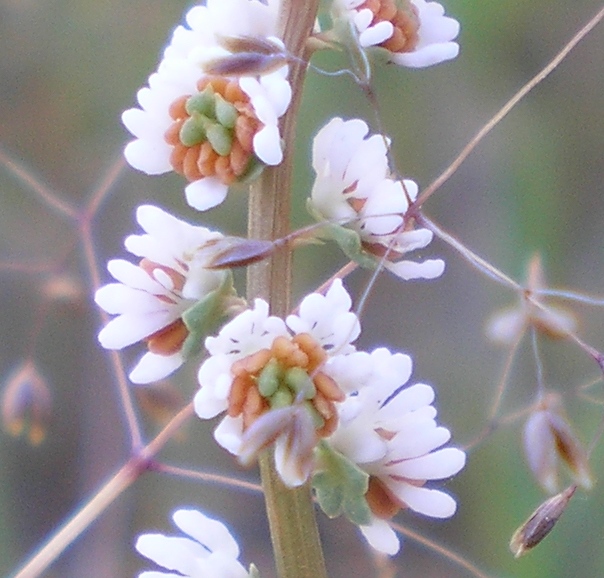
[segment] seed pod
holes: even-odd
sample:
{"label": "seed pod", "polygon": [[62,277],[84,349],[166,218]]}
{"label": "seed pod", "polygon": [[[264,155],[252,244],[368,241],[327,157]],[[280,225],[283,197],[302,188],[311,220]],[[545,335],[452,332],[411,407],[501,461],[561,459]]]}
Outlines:
{"label": "seed pod", "polygon": [[256,53],[238,53],[236,54],[219,57],[204,62],[202,67],[205,73],[209,75],[224,76],[259,76],[273,72],[286,65],[288,61],[287,56],[280,54],[269,55]]}
{"label": "seed pod", "polygon": [[245,239],[238,237],[224,237],[209,244],[204,248],[211,249],[211,258],[204,264],[205,268],[216,270],[245,266],[249,265],[267,258],[272,254],[278,245],[278,243],[271,241],[249,239]]}
{"label": "seed pod", "polygon": [[524,444],[526,457],[531,470],[542,487],[548,492],[553,494],[558,488],[558,471],[560,462],[566,463],[575,482],[586,489],[590,489],[592,485],[592,479],[587,454],[568,422],[561,414],[558,396],[549,395],[543,400],[538,409],[531,414],[524,428]]}
{"label": "seed pod", "polygon": [[44,440],[51,414],[52,397],[47,382],[38,371],[32,360],[27,360],[17,367],[6,382],[2,398],[2,417],[4,429],[13,436],[18,436],[25,433],[29,442],[36,447]]}
{"label": "seed pod", "polygon": [[536,546],[550,533],[562,514],[563,514],[571,498],[575,493],[577,486],[573,484],[560,493],[542,503],[532,514],[523,525],[518,528],[514,533],[511,539],[509,547],[516,558],[521,556]]}

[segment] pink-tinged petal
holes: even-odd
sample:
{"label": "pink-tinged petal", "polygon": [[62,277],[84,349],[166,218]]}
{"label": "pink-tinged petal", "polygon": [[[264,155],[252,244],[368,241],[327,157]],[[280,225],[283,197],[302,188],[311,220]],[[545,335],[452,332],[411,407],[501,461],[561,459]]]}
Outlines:
{"label": "pink-tinged petal", "polygon": [[275,166],[282,162],[283,158],[283,152],[281,147],[279,131],[277,125],[266,125],[259,131],[255,135],[253,139],[253,145],[255,153],[261,161],[270,166]]}
{"label": "pink-tinged petal", "polygon": [[194,401],[194,405],[196,413],[201,419],[210,419],[222,412],[226,410],[228,406],[226,398],[221,395],[217,395],[216,389],[224,389],[224,387],[230,387],[231,378],[227,375],[223,375],[213,387],[208,386],[204,386],[202,381],[202,386],[195,396]]}
{"label": "pink-tinged petal", "polygon": [[189,184],[185,189],[186,200],[191,207],[201,211],[205,211],[214,207],[222,203],[226,197],[228,192],[228,186],[219,181],[217,177],[208,177]]}
{"label": "pink-tinged petal", "polygon": [[171,149],[168,144],[158,140],[136,140],[131,142],[125,147],[124,154],[127,161],[132,167],[149,175],[156,175],[165,173],[173,170],[170,160]]}
{"label": "pink-tinged petal", "polygon": [[208,553],[201,545],[187,538],[175,536],[166,536],[159,534],[144,534],[139,537],[135,545],[139,553],[153,561],[159,565],[169,570],[174,570],[185,576],[195,576],[195,558],[206,558]]}
{"label": "pink-tinged petal", "polygon": [[393,35],[394,28],[391,22],[387,21],[381,21],[375,25],[367,28],[359,34],[359,43],[364,48],[377,45],[389,39]]}
{"label": "pink-tinged petal", "polygon": [[412,480],[437,480],[447,478],[459,472],[465,464],[465,453],[457,448],[446,448],[441,450],[435,451],[423,456],[406,460],[387,467],[389,475],[397,475]]}
{"label": "pink-tinged petal", "polygon": [[443,492],[423,487],[417,487],[404,482],[394,482],[390,480],[387,483],[390,490],[412,510],[420,514],[436,518],[448,518],[455,514],[457,506],[455,500],[450,496]]}
{"label": "pink-tinged petal", "polygon": [[415,411],[420,408],[429,405],[434,401],[435,395],[434,389],[430,386],[425,384],[414,384],[413,386],[403,389],[385,405],[380,412],[380,418],[386,420],[390,419],[397,416],[403,416],[405,413]]}
{"label": "pink-tinged petal", "polygon": [[367,431],[367,428],[351,428],[344,428],[339,435],[335,434],[332,442],[334,446],[338,451],[346,456],[356,464],[365,464],[379,460],[385,457],[387,453],[387,444],[383,438],[373,431]]}
{"label": "pink-tinged petal", "polygon": [[426,229],[416,229],[416,230],[405,232],[397,236],[396,241],[395,248],[407,252],[424,248],[429,245],[433,238],[433,233]]}
{"label": "pink-tinged petal", "polygon": [[163,356],[148,352],[141,359],[129,375],[129,379],[136,384],[146,384],[166,378],[177,369],[181,366],[184,361],[182,354],[180,352],[167,356]]}
{"label": "pink-tinged petal", "polygon": [[283,67],[274,73],[261,77],[260,82],[265,92],[266,96],[271,102],[276,116],[281,117],[286,111],[291,101],[292,91],[290,83],[284,78],[287,74],[288,67]]}
{"label": "pink-tinged petal", "polygon": [[393,263],[388,261],[383,264],[386,268],[398,277],[404,280],[421,279],[432,279],[440,277],[443,273],[445,268],[445,264],[443,260],[439,259],[427,260],[421,263],[405,260],[400,261]]}
{"label": "pink-tinged petal", "polygon": [[108,313],[113,315],[122,313],[135,314],[142,314],[167,310],[167,304],[148,292],[137,289],[122,284],[114,283],[101,287],[95,294],[95,302]]}
{"label": "pink-tinged petal", "polygon": [[159,294],[164,292],[164,288],[162,287],[140,267],[127,261],[120,259],[116,259],[108,261],[107,268],[110,274],[118,281],[125,285],[151,293],[155,293]]}
{"label": "pink-tinged petal", "polygon": [[445,444],[450,439],[451,435],[448,429],[443,427],[426,427],[426,422],[422,420],[407,427],[407,424],[403,424],[392,441],[391,446],[392,450],[389,457],[392,461],[415,458],[422,456]]}
{"label": "pink-tinged petal", "polygon": [[157,138],[157,135],[165,131],[168,127],[155,116],[137,108],[133,108],[125,111],[122,115],[122,122],[132,135],[139,139],[146,139],[153,140]]}
{"label": "pink-tinged petal", "polygon": [[169,572],[145,571],[139,574],[138,578],[182,578],[182,574],[177,574]]}
{"label": "pink-tinged petal", "polygon": [[357,11],[354,15],[353,20],[358,31],[361,32],[367,29],[370,25],[372,21],[374,16],[373,12],[370,9],[366,8]]}
{"label": "pink-tinged petal", "polygon": [[429,45],[415,52],[400,53],[392,54],[390,57],[393,62],[397,64],[412,68],[421,68],[431,66],[449,60],[454,59],[459,53],[459,44],[452,42],[447,42],[442,44],[435,44]]}
{"label": "pink-tinged petal", "polygon": [[124,314],[111,320],[100,332],[98,338],[101,345],[107,349],[120,349],[137,342],[145,338],[168,325],[174,320],[173,315],[169,312],[163,311],[159,311],[148,315]]}
{"label": "pink-tinged petal", "polygon": [[388,522],[382,519],[374,518],[371,525],[358,527],[371,547],[378,551],[391,556],[397,554],[400,548],[400,542],[398,537]]}
{"label": "pink-tinged petal", "polygon": [[239,546],[229,531],[222,523],[207,516],[196,510],[178,510],[173,515],[173,519],[176,525],[186,534],[193,538],[203,546],[212,552],[220,551],[224,555],[234,558],[238,558],[240,553]]}
{"label": "pink-tinged petal", "polygon": [[[227,415],[222,420],[215,430],[214,433],[214,437],[219,445],[234,455],[239,455],[240,451],[243,433],[243,420],[240,418],[233,418]],[[197,395],[196,397],[196,408],[197,406]],[[223,411],[227,408],[225,407],[220,411]]]}
{"label": "pink-tinged petal", "polygon": [[[296,438],[298,432],[291,432],[291,435],[281,435],[276,441],[274,445],[276,469],[281,479],[285,485],[291,488],[303,485],[309,478],[312,473],[313,468],[312,449],[308,452],[299,451],[300,444]],[[293,450],[291,448],[292,445],[297,447]]]}

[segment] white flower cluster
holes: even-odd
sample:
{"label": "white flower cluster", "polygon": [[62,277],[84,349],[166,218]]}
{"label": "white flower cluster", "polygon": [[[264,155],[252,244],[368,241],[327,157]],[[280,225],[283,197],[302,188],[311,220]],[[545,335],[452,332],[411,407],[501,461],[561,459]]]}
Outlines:
{"label": "white flower cluster", "polygon": [[143,571],[138,578],[172,578],[176,576],[191,578],[248,578],[248,573],[238,560],[240,553],[238,544],[225,526],[220,522],[209,517],[198,511],[181,509],[174,512],[172,521],[186,536],[167,536],[160,534],[142,534],[136,542],[136,549],[144,556],[168,571]]}
{"label": "white flower cluster", "polygon": [[209,294],[220,290],[227,280],[228,272],[210,270],[204,267],[207,255],[202,248],[223,237],[220,233],[184,222],[154,206],[144,205],[137,209],[137,220],[146,234],[128,236],[125,241],[126,250],[141,259],[137,265],[122,259],[109,260],[108,270],[117,282],[105,285],[96,292],[95,302],[109,314],[116,315],[100,332],[99,341],[106,349],[120,349],[143,340],[147,343],[148,349],[131,373],[129,378],[135,383],[147,383],[164,378],[184,363],[183,346],[190,332],[183,322],[184,313]]}
{"label": "white flower cluster", "polygon": [[456,504],[453,498],[440,490],[424,487],[427,481],[449,478],[460,471],[465,463],[465,453],[457,448],[438,449],[451,438],[449,430],[436,424],[436,410],[432,405],[435,396],[433,388],[422,383],[403,388],[411,375],[412,361],[410,357],[400,353],[393,354],[381,347],[371,353],[372,373],[370,385],[344,401],[339,407],[339,427],[327,441],[337,450],[347,457],[370,475],[370,485],[367,499],[372,511],[371,524],[359,528],[373,548],[391,555],[399,550],[399,540],[386,520],[402,508],[408,508],[420,514],[438,518],[446,518],[455,514]]}
{"label": "white flower cluster", "polygon": [[415,229],[412,219],[406,217],[411,202],[417,198],[418,186],[413,180],[396,181],[391,178],[387,156],[389,141],[386,137],[378,134],[368,137],[369,128],[364,121],[357,119],[345,121],[339,118],[334,118],[320,130],[314,140],[312,164],[316,174],[310,201],[311,208],[321,219],[351,228],[358,234],[363,250],[380,260],[384,255],[383,265],[397,276],[405,280],[420,278],[431,279],[440,276],[444,270],[444,262],[440,259],[427,260],[420,263],[403,259],[403,255],[413,250],[424,248],[431,242],[433,235],[428,229]]}
{"label": "white flower cluster", "polygon": [[[277,401],[287,395],[287,389],[278,388],[274,391],[254,387],[265,370],[276,360],[280,374],[276,380],[288,381],[301,372],[310,391],[302,393],[305,400],[314,403],[313,416],[320,417],[323,425],[335,423],[336,413],[334,402],[342,399],[346,393],[356,390],[368,374],[368,354],[356,351],[352,343],[359,336],[360,328],[356,315],[350,311],[351,299],[339,280],[333,284],[326,295],[312,294],[303,300],[298,315],[290,315],[286,321],[268,314],[268,303],[257,298],[253,309],[244,312],[223,327],[217,337],[208,337],[205,345],[211,356],[201,366],[198,377],[201,388],[195,397],[195,410],[202,419],[212,418],[223,412],[227,412],[214,434],[218,443],[236,456],[245,450],[246,435],[251,430],[250,426],[264,415],[281,417],[279,413],[271,414],[270,409],[278,409]],[[276,441],[276,467],[287,485],[296,486],[305,482],[311,472],[307,456],[286,451],[288,427],[283,427]],[[290,406],[297,401],[294,391],[285,403]],[[310,444],[311,453],[316,443],[313,428]],[[267,431],[271,431],[271,423],[266,423]]]}
{"label": "white flower cluster", "polygon": [[[230,240],[215,232],[182,221],[154,206],[140,206],[136,217],[145,234],[128,236],[125,248],[141,260],[136,264],[120,259],[110,261],[107,268],[116,281],[98,289],[94,300],[113,317],[98,335],[102,346],[117,350],[143,340],[148,349],[130,375],[134,383],[148,383],[168,376],[204,344],[209,355],[199,368],[194,407],[201,420],[222,417],[213,434],[219,444],[246,464],[271,445],[276,469],[286,486],[296,487],[310,480],[323,511],[347,514],[373,547],[388,554],[395,554],[401,545],[388,520],[403,508],[439,519],[455,513],[455,499],[431,484],[454,475],[465,465],[465,453],[446,446],[451,432],[437,425],[433,388],[424,384],[406,385],[412,369],[411,357],[382,348],[367,353],[354,346],[361,326],[352,308],[352,299],[338,278],[325,293],[308,294],[295,314],[283,319],[270,315],[268,302],[259,299],[208,338],[225,318],[243,309],[235,294],[230,271],[213,269],[219,241],[227,251],[226,264],[247,264],[259,256],[240,239],[235,257],[228,253]],[[121,119],[134,138],[125,148],[125,157],[132,167],[152,175],[174,171],[187,178],[186,199],[193,208],[204,211],[223,202],[231,185],[251,181],[266,165],[278,165],[284,159],[278,122],[290,105],[292,91],[288,79],[290,58],[276,32],[280,0],[209,0],[186,13],[186,25],[177,26],[158,66],[137,96],[139,106],[125,111]],[[321,232],[337,241],[348,256],[365,267],[383,266],[402,279],[435,279],[445,271],[442,259],[407,260],[404,255],[430,245],[432,232],[416,227],[418,186],[414,181],[393,179],[388,160],[389,138],[371,134],[365,121],[335,118],[320,130],[313,143],[312,163],[316,176],[308,205],[321,224]],[[333,28],[323,40],[345,43],[338,35],[343,20],[355,47],[385,50],[390,61],[409,67],[424,67],[456,57],[459,25],[438,3],[421,0],[333,0]],[[173,520],[186,536],[141,535],[136,549],[167,570],[141,573],[140,578],[220,576],[243,578],[249,575],[238,560],[240,549],[224,525],[193,510],[178,510]],[[329,496],[349,491],[355,515],[329,504]],[[337,477],[345,470],[355,483]]]}
{"label": "white flower cluster", "polygon": [[282,157],[278,120],[288,108],[291,97],[287,64],[260,77],[217,77],[204,73],[204,63],[226,52],[221,43],[228,38],[249,38],[270,39],[278,45],[280,41],[275,38],[278,1],[262,2],[258,0],[209,0],[205,6],[195,6],[186,15],[187,26],[177,27],[157,69],[149,78],[148,85],[139,91],[137,97],[140,107],[125,111],[121,120],[136,139],[126,145],[125,156],[130,165],[150,175],[162,174],[174,170],[184,175],[190,183],[185,190],[187,200],[192,207],[203,211],[224,201],[230,184],[254,174],[259,166],[280,164]]}
{"label": "white flower cluster", "polygon": [[357,33],[360,46],[364,48],[380,48],[387,51],[389,60],[399,65],[414,68],[420,68],[434,65],[455,58],[459,52],[459,46],[454,40],[458,36],[460,27],[455,19],[444,16],[444,8],[440,3],[423,0],[405,0],[401,2],[394,0],[335,0],[336,12],[351,21]]}
{"label": "white flower cluster", "polygon": [[[402,389],[410,376],[412,364],[410,357],[381,348],[369,353],[356,350],[353,344],[360,332],[359,320],[351,310],[350,297],[338,279],[324,295],[311,294],[302,301],[297,315],[291,315],[284,321],[268,314],[268,303],[256,299],[254,309],[243,312],[224,327],[219,334],[206,340],[206,348],[212,355],[202,365],[199,372],[200,389],[195,398],[195,410],[203,420],[227,412],[213,434],[219,444],[235,455],[242,456],[250,442],[256,450],[274,441],[276,467],[285,483],[293,487],[304,483],[313,472],[312,452],[320,437],[369,475],[370,483],[366,499],[372,511],[371,524],[360,527],[369,543],[378,550],[391,554],[398,552],[399,543],[387,520],[399,510],[407,507],[424,515],[441,518],[450,517],[455,511],[455,501],[448,494],[424,486],[427,481],[447,478],[457,473],[465,464],[465,453],[455,448],[438,449],[450,439],[450,432],[435,423],[434,392],[430,386],[418,384]],[[277,376],[276,381],[288,384],[291,391],[300,393],[297,400],[292,393],[286,403],[296,405],[301,399],[323,418],[318,427],[310,421],[311,433],[303,432],[298,412],[283,413],[283,407],[271,403],[278,398],[278,385],[265,386],[267,373]],[[306,378],[302,381],[310,390],[296,389],[291,376],[301,374]],[[318,435],[311,434],[328,422],[332,425]],[[296,430],[297,439],[292,443],[291,430]],[[281,366],[275,374],[275,359]],[[339,392],[329,397],[327,390]],[[308,442],[299,439],[310,437]]]}

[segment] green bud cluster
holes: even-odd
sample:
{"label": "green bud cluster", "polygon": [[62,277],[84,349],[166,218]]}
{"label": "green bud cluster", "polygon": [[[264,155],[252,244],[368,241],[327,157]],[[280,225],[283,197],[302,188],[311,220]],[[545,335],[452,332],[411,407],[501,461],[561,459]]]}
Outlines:
{"label": "green bud cluster", "polygon": [[236,107],[227,101],[209,85],[204,90],[193,95],[186,101],[185,108],[190,117],[183,123],[178,137],[184,146],[189,147],[208,141],[216,152],[222,156],[226,156],[231,152],[234,136],[234,130],[238,114]]}
{"label": "green bud cluster", "polygon": [[316,428],[322,427],[324,420],[311,403],[316,394],[316,388],[311,378],[305,370],[299,367],[283,368],[279,362],[273,358],[266,365],[260,373],[257,379],[257,385],[259,393],[268,400],[271,408],[276,409],[290,406],[297,400],[304,400],[303,402],[312,415]]}

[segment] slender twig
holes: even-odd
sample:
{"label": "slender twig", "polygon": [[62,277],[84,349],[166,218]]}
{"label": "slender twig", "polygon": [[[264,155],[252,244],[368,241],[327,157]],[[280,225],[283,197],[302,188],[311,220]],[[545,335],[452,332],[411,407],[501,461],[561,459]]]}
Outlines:
{"label": "slender twig", "polygon": [[109,168],[106,174],[99,184],[94,190],[87,203],[86,214],[93,218],[97,213],[100,205],[106,198],[108,194],[116,183],[126,165],[124,158],[121,156],[113,162]]}
{"label": "slender twig", "polygon": [[498,381],[494,397],[486,423],[481,431],[468,443],[464,447],[465,452],[472,449],[484,441],[495,429],[500,422],[496,418],[499,412],[500,406],[509,381],[509,376],[520,344],[523,338],[524,334],[520,333],[516,338],[509,350],[500,379]]}
{"label": "slender twig", "polygon": [[518,292],[523,289],[518,283],[469,249],[454,237],[442,229],[433,221],[427,218],[423,213],[419,213],[416,218],[418,224],[430,230],[438,237],[453,248],[468,262],[474,267],[481,272],[492,279]]}
{"label": "slender twig", "polygon": [[262,493],[262,488],[260,484],[250,482],[219,474],[213,474],[206,472],[189,469],[162,463],[158,463],[152,468],[157,472],[198,481],[210,483],[215,483],[225,487],[230,487],[243,490],[247,490],[256,493]]}
{"label": "slender twig", "polygon": [[536,368],[536,380],[538,395],[540,399],[545,393],[544,370],[542,358],[539,350],[537,338],[537,330],[533,325],[531,328],[531,339],[533,354],[535,360]]}
{"label": "slender twig", "polygon": [[415,203],[417,207],[421,207],[429,197],[451,178],[466,159],[483,139],[514,107],[555,69],[582,39],[586,37],[592,29],[596,27],[604,17],[604,7],[585,25],[581,28],[555,57],[537,74],[528,82],[482,127],[447,168],[427,187],[423,191]]}
{"label": "slender twig", "polygon": [[177,414],[171,420],[152,442],[135,454],[125,463],[80,510],[73,515],[17,573],[13,578],[36,578],[42,574],[48,566],[54,562],[66,548],[72,544],[100,515],[107,507],[145,472],[152,468],[152,459],[193,414],[192,404],[188,404]]}
{"label": "slender twig", "polygon": [[534,295],[541,297],[554,297],[569,300],[594,306],[604,306],[604,298],[600,297],[592,296],[569,290],[543,289],[534,290]]}
{"label": "slender twig", "polygon": [[407,538],[422,545],[427,548],[453,563],[467,570],[470,574],[476,578],[491,578],[470,562],[460,555],[421,534],[406,527],[400,524],[393,523],[392,527]]}
{"label": "slender twig", "polygon": [[63,217],[77,218],[77,210],[67,202],[59,198],[58,194],[51,191],[47,186],[37,179],[25,168],[0,148],[0,163],[15,177],[24,184],[37,195],[38,199],[42,201],[50,208]]}

